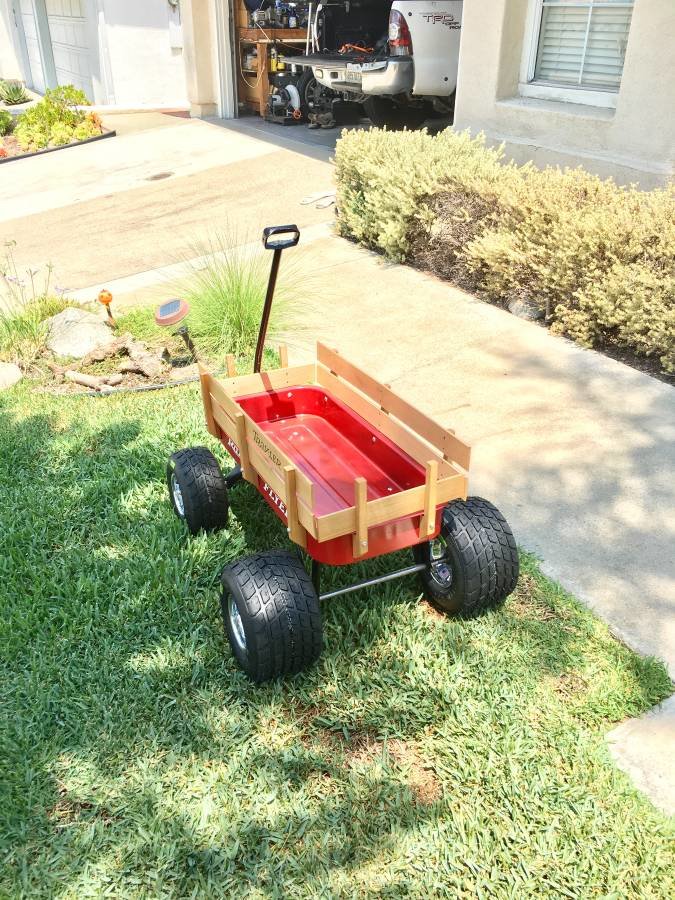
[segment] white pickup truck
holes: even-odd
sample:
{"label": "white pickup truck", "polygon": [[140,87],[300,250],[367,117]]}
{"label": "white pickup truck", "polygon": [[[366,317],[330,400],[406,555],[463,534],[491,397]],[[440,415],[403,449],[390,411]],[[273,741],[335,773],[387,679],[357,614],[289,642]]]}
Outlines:
{"label": "white pickup truck", "polygon": [[457,78],[463,1],[459,0],[328,0],[311,5],[308,52],[291,61],[311,68],[314,78],[323,88],[322,103],[333,97],[362,103],[368,116],[375,125],[394,127],[418,127],[433,113],[446,115],[452,112]]}

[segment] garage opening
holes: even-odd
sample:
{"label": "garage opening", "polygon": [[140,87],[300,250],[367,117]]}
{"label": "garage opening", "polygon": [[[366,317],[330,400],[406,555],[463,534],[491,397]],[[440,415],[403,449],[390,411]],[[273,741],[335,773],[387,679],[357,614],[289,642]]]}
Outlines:
{"label": "garage opening", "polygon": [[254,116],[271,125],[326,129],[359,122],[392,128],[445,127],[452,122],[458,63],[462,0],[437,0],[432,4],[402,0],[325,0],[321,2],[286,2],[282,0],[234,0],[234,62],[238,92],[238,116]]}

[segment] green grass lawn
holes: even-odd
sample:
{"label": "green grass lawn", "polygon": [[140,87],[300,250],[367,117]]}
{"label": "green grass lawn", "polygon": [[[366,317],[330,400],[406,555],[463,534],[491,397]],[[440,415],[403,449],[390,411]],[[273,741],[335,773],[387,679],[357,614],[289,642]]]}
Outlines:
{"label": "green grass lawn", "polygon": [[[163,480],[166,456],[181,446],[210,442],[203,427],[198,388],[191,386],[152,394],[96,399],[32,395],[26,387],[0,397],[0,657],[3,669],[0,686],[0,897],[428,897],[672,897],[674,829],[611,763],[603,737],[612,724],[663,699],[672,689],[661,663],[639,658],[610,637],[604,625],[540,573],[534,560],[525,555],[519,592],[498,612],[468,623],[444,619],[419,600],[416,582],[401,582],[333,601],[324,609],[326,649],[318,667],[291,682],[253,687],[236,667],[223,635],[217,594],[221,566],[240,554],[285,544],[286,534],[253,489],[244,483],[233,492],[230,529],[190,540],[170,509]],[[344,583],[392,564],[384,559],[326,573],[326,584]]]}

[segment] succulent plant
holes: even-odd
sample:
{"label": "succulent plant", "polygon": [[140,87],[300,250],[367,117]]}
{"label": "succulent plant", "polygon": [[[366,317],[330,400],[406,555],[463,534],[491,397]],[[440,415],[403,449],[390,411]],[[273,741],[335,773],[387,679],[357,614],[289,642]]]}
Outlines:
{"label": "succulent plant", "polygon": [[24,88],[19,82],[11,81],[0,82],[0,98],[6,105],[15,105],[29,101],[30,97]]}

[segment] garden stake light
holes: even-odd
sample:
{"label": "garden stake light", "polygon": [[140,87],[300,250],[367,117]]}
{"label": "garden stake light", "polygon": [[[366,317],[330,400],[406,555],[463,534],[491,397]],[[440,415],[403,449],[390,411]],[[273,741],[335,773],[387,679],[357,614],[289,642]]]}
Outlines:
{"label": "garden stake light", "polygon": [[[190,307],[186,300],[174,298],[160,305],[155,312],[155,321],[157,325],[164,327],[168,327],[176,325],[184,320],[190,311]],[[190,358],[194,361],[197,361],[197,355],[196,348],[189,334],[188,326],[183,324],[178,327],[174,333],[182,338],[190,354]],[[180,360],[174,360],[175,363]]]}
{"label": "garden stake light", "polygon": [[[231,562],[223,568],[221,605],[226,632],[236,660],[252,680],[260,682],[298,673],[317,660],[324,644],[319,602],[419,573],[427,599],[442,612],[468,619],[497,606],[515,589],[519,571],[517,547],[507,521],[489,501],[467,495],[470,447],[333,349],[318,343],[316,362],[289,368],[284,347],[279,369],[261,372],[264,343],[283,249],[296,246],[301,235],[296,225],[264,228],[263,245],[274,253],[257,342],[253,374],[217,378],[202,365],[198,366],[207,431],[221,442],[237,464],[225,477],[214,455],[203,445],[173,452],[166,468],[171,505],[192,534],[226,527],[228,518],[228,490],[243,479],[253,484],[285,527],[297,551],[273,550]],[[412,547],[412,564],[321,594],[321,567],[325,564],[342,566]],[[182,301],[173,301],[164,308],[164,317],[179,315]],[[301,550],[312,564],[309,575]]]}
{"label": "garden stake light", "polygon": [[106,289],[102,289],[98,295],[98,302],[102,304],[105,307],[107,315],[106,323],[111,329],[116,329],[117,325],[110,308],[113,298],[111,293]]}

